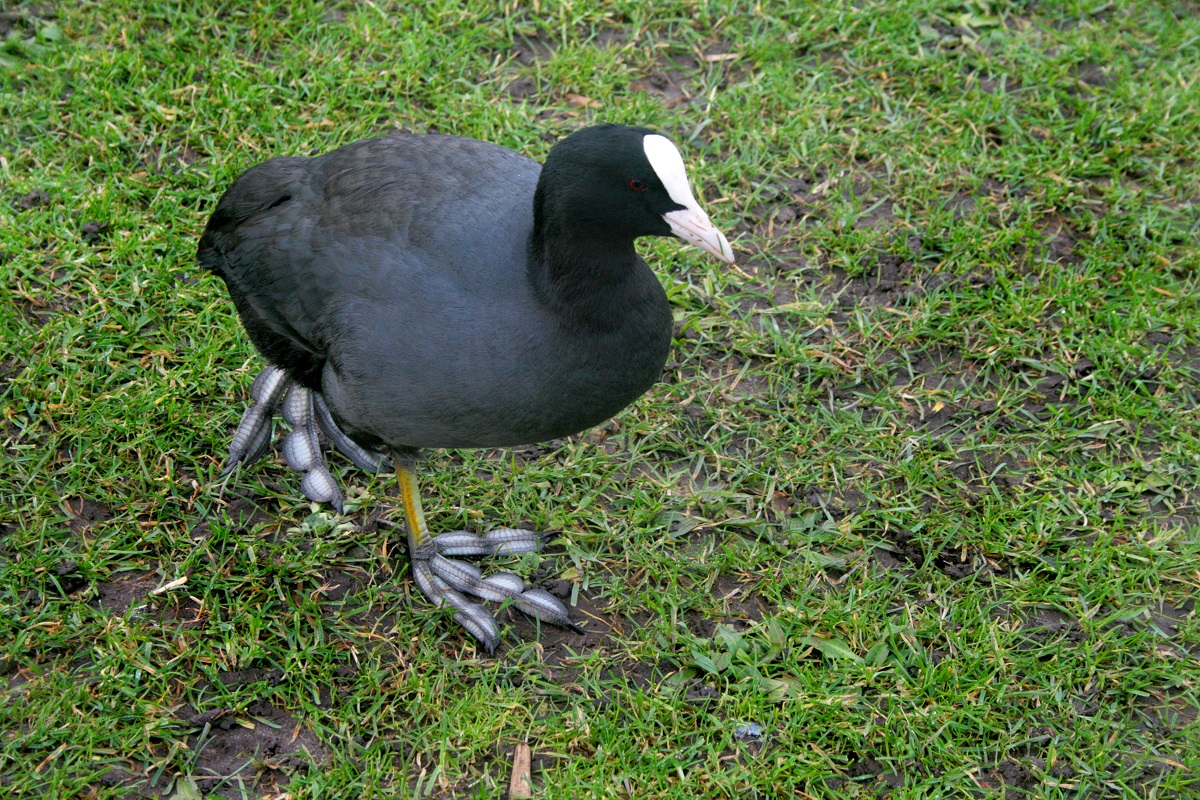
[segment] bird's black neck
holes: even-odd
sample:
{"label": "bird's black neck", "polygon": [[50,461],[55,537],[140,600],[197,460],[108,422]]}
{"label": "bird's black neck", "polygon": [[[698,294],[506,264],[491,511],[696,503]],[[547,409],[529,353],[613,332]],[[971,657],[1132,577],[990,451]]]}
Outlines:
{"label": "bird's black neck", "polygon": [[654,278],[635,250],[632,239],[621,240],[599,226],[583,224],[569,227],[549,224],[535,215],[535,224],[529,240],[529,277],[535,292],[543,303],[561,312],[598,324],[628,311],[627,304],[639,302],[644,291],[644,277]]}

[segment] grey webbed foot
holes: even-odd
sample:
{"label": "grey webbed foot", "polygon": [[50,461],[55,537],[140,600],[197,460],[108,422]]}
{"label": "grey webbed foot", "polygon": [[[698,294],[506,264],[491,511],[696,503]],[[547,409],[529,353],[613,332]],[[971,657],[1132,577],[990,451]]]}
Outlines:
{"label": "grey webbed foot", "polygon": [[453,618],[478,640],[491,655],[500,641],[499,628],[494,617],[482,604],[472,601],[468,596],[495,602],[510,602],[523,613],[537,620],[584,633],[570,618],[568,610],[560,600],[543,589],[527,586],[521,577],[511,572],[497,572],[484,577],[480,568],[474,564],[444,557],[436,553],[429,557],[412,557],[412,568],[415,580],[422,593],[435,605],[450,603],[456,610]]}
{"label": "grey webbed foot", "polygon": [[527,586],[521,576],[508,572],[499,572],[485,577],[477,565],[446,557],[450,555],[486,555],[532,553],[539,550],[550,534],[511,528],[497,529],[481,537],[465,531],[457,531],[434,537],[429,534],[417,491],[415,472],[401,464],[397,469],[401,498],[405,508],[408,530],[409,552],[414,579],[423,594],[435,605],[451,604],[456,610],[455,618],[492,653],[499,642],[499,629],[494,618],[482,605],[471,600],[468,596],[496,602],[510,602],[525,614],[541,621],[582,632],[570,619],[568,609],[560,600],[543,589]]}
{"label": "grey webbed foot", "polygon": [[270,364],[256,378],[251,389],[252,404],[244,413],[230,445],[230,453],[222,474],[229,474],[239,463],[250,464],[262,456],[270,445],[274,428],[274,415],[282,407],[283,417],[293,428],[281,442],[281,451],[288,466],[304,473],[300,487],[309,501],[332,504],[339,513],[343,513],[343,495],[332,475],[320,446],[317,432],[319,428],[340,452],[362,470],[373,473],[392,468],[386,456],[358,445],[340,429],[329,410],[323,396],[292,380],[283,369]]}

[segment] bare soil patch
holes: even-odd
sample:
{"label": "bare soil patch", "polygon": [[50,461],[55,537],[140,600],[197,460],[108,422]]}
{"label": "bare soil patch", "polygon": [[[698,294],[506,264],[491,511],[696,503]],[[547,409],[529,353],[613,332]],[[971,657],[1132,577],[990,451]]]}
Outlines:
{"label": "bare soil patch", "polygon": [[[310,730],[286,712],[265,702],[254,702],[239,714],[230,709],[211,709],[200,713],[187,707],[178,712],[181,731],[190,731],[186,739],[192,762],[188,777],[154,769],[151,765],[127,761],[125,766],[115,768],[102,775],[98,783],[107,788],[120,787],[128,798],[158,798],[166,795],[174,784],[177,793],[181,783],[188,782],[203,796],[240,800],[245,797],[277,796],[290,782],[290,776],[327,757],[328,750]],[[229,673],[232,680],[251,679],[249,675]]]}

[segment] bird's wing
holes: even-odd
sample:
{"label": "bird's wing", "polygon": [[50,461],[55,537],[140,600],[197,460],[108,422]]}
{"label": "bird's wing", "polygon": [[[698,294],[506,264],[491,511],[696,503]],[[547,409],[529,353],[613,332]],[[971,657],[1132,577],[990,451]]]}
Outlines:
{"label": "bird's wing", "polygon": [[199,243],[198,262],[224,279],[251,338],[269,359],[291,370],[314,388],[326,354],[321,332],[347,302],[394,305],[399,296],[418,290],[428,294],[429,302],[445,301],[481,280],[496,278],[486,270],[489,254],[518,250],[532,223],[532,197],[540,167],[537,163],[497,145],[457,137],[396,135],[355,143],[318,158],[275,158],[251,169],[238,178],[221,199]]}

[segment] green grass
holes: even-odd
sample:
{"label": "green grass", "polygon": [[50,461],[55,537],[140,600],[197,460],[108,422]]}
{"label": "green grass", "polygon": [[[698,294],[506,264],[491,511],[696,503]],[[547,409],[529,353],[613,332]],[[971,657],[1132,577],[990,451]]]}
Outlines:
{"label": "green grass", "polygon": [[[0,19],[0,358],[0,795],[7,797],[296,797],[502,797],[516,743],[530,743],[538,798],[1189,797],[1200,795],[1200,415],[1196,398],[1200,364],[1200,15],[1194,3],[895,0],[891,2],[592,2],[394,4],[229,3],[193,12],[183,3],[17,4]],[[220,465],[259,362],[220,284],[194,266],[195,241],[220,192],[244,169],[275,154],[314,154],[391,128],[475,135],[542,158],[555,139],[595,119],[655,126],[677,138],[712,216],[742,256],[730,269],[669,241],[643,242],[676,310],[677,342],[663,382],[608,426],[536,450],[433,453],[423,471],[427,512],[435,530],[528,523],[563,532],[561,549],[523,565],[571,582],[586,639],[519,623],[496,658],[486,658],[446,614],[427,609],[407,578],[402,534],[375,519],[399,519],[393,484],[336,463],[353,500],[346,519],[300,501],[299,480],[272,456],[219,487]],[[762,740],[734,735],[755,722]]]}

